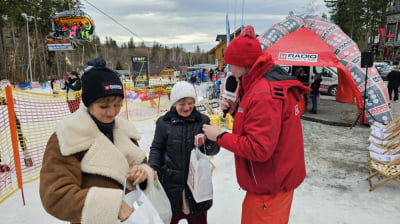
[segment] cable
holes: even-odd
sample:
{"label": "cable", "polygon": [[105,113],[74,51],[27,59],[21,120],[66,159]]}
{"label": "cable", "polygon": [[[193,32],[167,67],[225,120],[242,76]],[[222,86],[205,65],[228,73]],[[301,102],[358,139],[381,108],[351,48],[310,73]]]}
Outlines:
{"label": "cable", "polygon": [[241,26],[242,24],[241,29],[245,28],[244,27],[243,19],[244,15],[244,0],[242,0],[242,16],[241,20],[242,18],[241,24],[242,22]]}
{"label": "cable", "polygon": [[137,37],[141,40],[144,41],[144,39],[140,37],[140,36],[136,34],[128,28],[120,23],[112,17],[107,14],[95,6],[87,0],[83,0],[86,2],[94,8],[96,9],[104,15],[106,16],[122,27],[132,34]]}

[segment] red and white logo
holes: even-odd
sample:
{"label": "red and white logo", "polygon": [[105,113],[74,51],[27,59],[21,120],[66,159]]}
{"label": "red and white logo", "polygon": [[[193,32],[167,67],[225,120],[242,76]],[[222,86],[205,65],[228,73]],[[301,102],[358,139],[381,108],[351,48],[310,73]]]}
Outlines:
{"label": "red and white logo", "polygon": [[106,91],[116,89],[121,90],[122,88],[122,86],[120,85],[107,85],[105,86],[104,87],[104,88]]}
{"label": "red and white logo", "polygon": [[318,60],[318,54],[312,54],[294,53],[290,53],[280,52],[278,56],[278,60],[288,61],[292,61],[309,62],[317,62]]}

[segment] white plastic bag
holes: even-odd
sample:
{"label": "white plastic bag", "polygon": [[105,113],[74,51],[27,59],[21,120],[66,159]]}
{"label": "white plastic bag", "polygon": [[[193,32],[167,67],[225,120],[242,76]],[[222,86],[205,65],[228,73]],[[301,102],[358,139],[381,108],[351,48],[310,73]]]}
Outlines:
{"label": "white plastic bag", "polygon": [[158,212],[158,213],[165,224],[169,224],[172,218],[172,211],[170,202],[166,193],[158,179],[154,180],[154,185],[150,192],[149,192],[147,196],[150,200],[155,208]]}
{"label": "white plastic bag", "polygon": [[209,160],[205,154],[201,153],[201,152],[196,146],[191,152],[188,177],[187,183],[191,191],[196,202],[198,203],[209,200],[213,199],[213,190],[211,172]]}
{"label": "white plastic bag", "polygon": [[[129,193],[124,196],[123,199],[126,203],[134,209],[134,211],[127,220],[126,220],[121,224],[164,224],[159,215],[157,211],[154,207],[152,203],[145,194],[140,188],[139,185],[136,185],[136,190]],[[125,181],[124,188],[124,193],[126,188],[126,179]]]}

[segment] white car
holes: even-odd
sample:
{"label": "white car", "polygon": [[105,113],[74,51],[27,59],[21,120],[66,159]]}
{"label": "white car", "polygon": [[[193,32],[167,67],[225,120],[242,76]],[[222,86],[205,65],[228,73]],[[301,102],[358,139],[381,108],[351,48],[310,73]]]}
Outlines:
{"label": "white car", "polygon": [[332,96],[336,96],[338,83],[338,79],[337,68],[335,67],[328,67],[298,66],[285,65],[281,65],[282,69],[283,67],[287,72],[293,76],[295,76],[295,72],[297,68],[301,67],[305,70],[305,74],[307,74],[309,78],[308,86],[310,86],[313,81],[316,74],[320,74],[322,79],[321,85],[319,90],[323,93],[326,93]]}
{"label": "white car", "polygon": [[310,74],[312,74],[310,78],[310,84],[313,81],[316,74],[320,74],[322,79],[321,85],[319,90],[321,91],[319,92],[326,92],[330,95],[332,96],[336,96],[337,90],[338,80],[337,69],[334,67],[312,67],[313,72]]}

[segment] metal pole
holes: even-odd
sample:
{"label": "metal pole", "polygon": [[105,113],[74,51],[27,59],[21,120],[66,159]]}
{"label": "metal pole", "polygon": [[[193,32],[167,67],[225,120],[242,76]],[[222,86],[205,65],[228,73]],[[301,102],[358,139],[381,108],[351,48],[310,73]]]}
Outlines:
{"label": "metal pole", "polygon": [[82,45],[83,48],[82,53],[82,58],[81,63],[83,66],[84,62],[84,45]]}
{"label": "metal pole", "polygon": [[96,59],[98,57],[97,46],[97,44],[93,44],[95,45]]}
{"label": "metal pole", "polygon": [[24,14],[20,14],[26,19],[27,29],[27,39],[28,45],[27,43],[28,49],[28,57],[30,76],[30,82],[32,85],[32,71],[31,60],[30,47],[29,30],[28,16],[27,15],[23,13]]}

